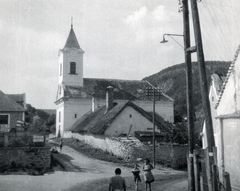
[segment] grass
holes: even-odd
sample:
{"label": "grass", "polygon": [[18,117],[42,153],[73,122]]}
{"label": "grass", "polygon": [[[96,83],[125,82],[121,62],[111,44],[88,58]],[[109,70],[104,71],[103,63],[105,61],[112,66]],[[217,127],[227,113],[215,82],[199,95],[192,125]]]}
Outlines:
{"label": "grass", "polygon": [[[111,162],[123,165],[123,166],[132,167],[134,166],[134,162],[127,162],[123,159],[119,157],[114,155],[111,153],[107,151],[103,151],[102,149],[92,147],[91,145],[87,144],[84,142],[74,138],[64,138],[63,140],[63,144],[72,148],[88,157],[104,161]],[[59,142],[61,140],[58,138],[54,138],[55,142]],[[55,145],[56,147],[56,144]]]}

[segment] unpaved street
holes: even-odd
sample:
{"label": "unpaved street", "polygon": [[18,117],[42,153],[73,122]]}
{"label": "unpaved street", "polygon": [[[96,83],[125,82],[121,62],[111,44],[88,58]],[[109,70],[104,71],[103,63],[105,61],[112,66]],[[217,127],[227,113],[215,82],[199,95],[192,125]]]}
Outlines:
{"label": "unpaved street", "polygon": [[[93,190],[89,185],[93,186],[96,190],[97,186],[105,188],[102,190],[107,190],[108,182],[109,177],[113,176],[115,168],[120,167],[122,170],[122,176],[126,177],[128,184],[133,184],[132,177],[131,169],[126,167],[118,166],[117,164],[91,159],[85,156],[71,148],[66,146],[64,146],[60,157],[67,168],[67,171],[55,171],[54,173],[46,174],[43,176],[16,175],[0,175],[0,191],[17,191],[21,190],[28,191],[44,191],[75,190],[76,188],[79,190]],[[152,172],[156,175],[161,175],[158,177],[166,177],[176,176],[181,179],[186,175],[186,173],[172,170],[160,170],[156,169]],[[160,179],[154,182],[155,185],[160,184]],[[186,182],[184,178],[184,185]]]}

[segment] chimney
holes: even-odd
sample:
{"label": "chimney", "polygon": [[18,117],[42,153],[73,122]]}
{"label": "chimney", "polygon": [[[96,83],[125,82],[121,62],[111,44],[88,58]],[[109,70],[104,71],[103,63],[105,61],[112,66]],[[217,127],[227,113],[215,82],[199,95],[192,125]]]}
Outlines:
{"label": "chimney", "polygon": [[107,112],[113,108],[113,87],[112,86],[108,86],[106,90],[106,112]]}
{"label": "chimney", "polygon": [[92,112],[96,112],[95,111],[99,106],[98,94],[97,93],[93,93],[92,96]]}

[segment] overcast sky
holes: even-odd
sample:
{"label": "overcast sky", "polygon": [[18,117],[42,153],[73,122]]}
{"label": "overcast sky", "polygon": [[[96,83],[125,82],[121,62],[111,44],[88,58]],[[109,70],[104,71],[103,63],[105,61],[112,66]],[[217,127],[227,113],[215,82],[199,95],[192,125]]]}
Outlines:
{"label": "overcast sky", "polygon": [[[179,45],[171,38],[167,37],[169,42],[164,44],[159,43],[164,33],[183,34],[182,13],[178,13],[179,5],[177,0],[54,0],[0,0],[0,49],[1,53],[0,90],[7,94],[26,93],[27,102],[34,107],[44,109],[55,109],[54,101],[56,97],[58,81],[58,50],[63,48],[69,33],[71,24],[71,17],[73,17],[73,27],[81,48],[85,51],[84,58],[84,78],[112,78],[117,79],[140,80],[145,77],[154,74],[167,67],[184,62],[184,53],[182,48],[179,44],[183,45],[182,37],[175,37]],[[240,42],[240,0],[203,0],[198,3],[201,25],[205,60],[215,60],[228,61],[232,60]],[[194,45],[193,32],[191,28],[192,38],[192,45]],[[194,61],[196,56],[192,55]]]}

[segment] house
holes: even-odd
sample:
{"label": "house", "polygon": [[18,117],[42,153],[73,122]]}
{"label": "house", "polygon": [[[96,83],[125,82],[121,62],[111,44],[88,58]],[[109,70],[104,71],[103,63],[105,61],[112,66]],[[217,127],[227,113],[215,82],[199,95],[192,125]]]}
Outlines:
{"label": "house", "polygon": [[[70,32],[63,49],[59,50],[59,79],[55,104],[56,104],[56,136],[64,136],[64,132],[70,130],[70,127],[86,113],[100,108],[105,105],[105,91],[108,86],[112,86],[114,93],[114,99],[118,104],[123,104],[130,100],[136,105],[147,111],[152,111],[153,105],[152,101],[150,101],[146,95],[146,88],[150,87],[154,88],[154,86],[147,81],[143,80],[127,80],[109,79],[87,78],[83,78],[83,59],[84,51],[80,46],[77,39],[72,24],[71,27]],[[162,93],[159,101],[157,101],[155,107],[156,113],[162,117],[167,121],[174,122],[174,100],[168,96]]]}
{"label": "house", "polygon": [[4,94],[1,90],[0,92],[0,132],[10,132],[11,129],[16,127],[17,121],[18,120],[25,120],[25,110],[26,112],[25,105],[26,105],[25,98],[25,94],[14,94],[10,95]]}
{"label": "house", "polygon": [[[213,127],[215,142],[217,149],[217,157],[220,179],[221,182],[223,182],[225,172],[228,172],[230,175],[232,190],[240,190],[240,55],[239,57],[240,50],[240,46],[239,46],[233,61],[230,66],[227,75],[224,79],[217,75],[216,74],[212,75],[212,82],[209,95],[212,116],[213,122]],[[204,126],[203,131],[203,145],[205,149],[208,145],[206,138],[206,131]]]}
{"label": "house", "polygon": [[[135,137],[135,133],[140,131],[141,132],[146,132],[153,133],[153,120],[151,115],[131,101],[126,101],[128,102],[118,104],[115,102],[113,102],[113,87],[108,87],[107,90],[106,101],[106,105],[100,107],[93,112],[91,111],[87,113],[74,123],[70,130],[70,131],[80,133],[88,133],[98,135],[102,135],[110,137],[128,136]],[[160,133],[160,129],[164,129],[164,124],[157,120],[155,121],[156,129],[156,133]]]}

